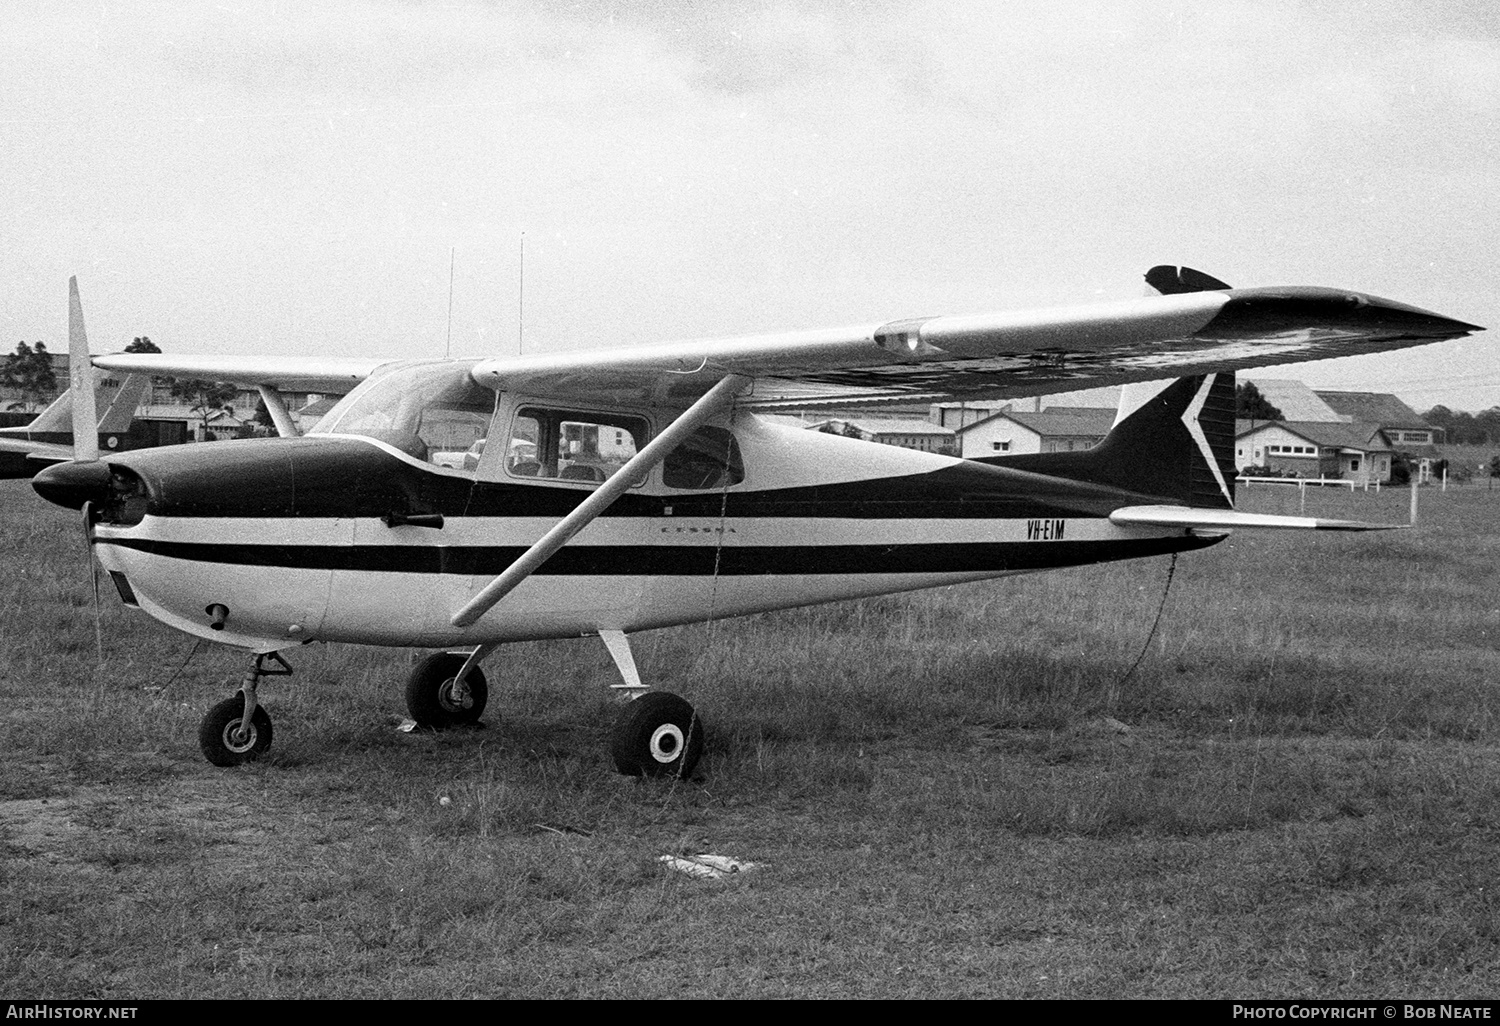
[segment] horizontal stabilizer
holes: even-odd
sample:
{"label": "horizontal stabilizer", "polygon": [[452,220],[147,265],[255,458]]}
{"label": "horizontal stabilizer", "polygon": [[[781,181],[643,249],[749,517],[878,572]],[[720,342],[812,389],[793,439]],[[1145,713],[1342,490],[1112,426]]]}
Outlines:
{"label": "horizontal stabilizer", "polygon": [[1109,515],[1110,521],[1119,526],[1179,527],[1191,529],[1302,529],[1344,531],[1361,531],[1401,529],[1409,525],[1384,524],[1294,516],[1246,513],[1232,510],[1170,506],[1135,506],[1119,508]]}

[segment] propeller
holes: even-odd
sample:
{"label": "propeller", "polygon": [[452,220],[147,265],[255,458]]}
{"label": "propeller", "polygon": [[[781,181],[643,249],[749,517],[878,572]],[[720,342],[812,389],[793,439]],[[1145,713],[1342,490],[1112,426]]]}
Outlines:
{"label": "propeller", "polygon": [[94,388],[94,373],[85,328],[76,276],[69,279],[69,360],[74,457],[75,462],[98,461],[99,455]]}
{"label": "propeller", "polygon": [[92,502],[85,501],[82,508],[84,523],[84,531],[86,551],[90,569],[96,639],[97,663],[102,666],[104,659],[102,637],[102,613],[98,572],[98,564],[94,555],[94,538],[93,529],[94,519]]}
{"label": "propeller", "polygon": [[94,388],[94,377],[76,277],[69,280],[69,359],[73,454],[73,459],[44,469],[33,478],[33,488],[48,501],[74,508],[84,508],[89,503],[99,504],[108,498],[110,491],[110,470],[99,458]]}
{"label": "propeller", "polygon": [[93,371],[76,277],[69,280],[69,360],[73,446],[73,460],[42,470],[33,480],[35,490],[50,501],[80,509],[83,515],[84,534],[94,602],[96,645],[99,663],[103,662],[101,610],[97,569],[94,553],[95,507],[109,496],[112,471],[99,458]]}

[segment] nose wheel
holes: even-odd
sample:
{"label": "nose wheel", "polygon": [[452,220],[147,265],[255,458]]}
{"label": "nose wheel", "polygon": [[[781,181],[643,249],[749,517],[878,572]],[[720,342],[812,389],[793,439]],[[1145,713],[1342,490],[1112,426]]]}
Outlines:
{"label": "nose wheel", "polygon": [[270,717],[257,700],[258,679],[265,676],[291,675],[292,669],[277,652],[257,654],[253,665],[243,679],[238,693],[212,707],[200,724],[199,737],[200,747],[208,761],[216,766],[227,767],[237,766],[256,759],[272,745],[272,727]]}
{"label": "nose wheel", "polygon": [[236,766],[257,758],[271,746],[273,726],[264,707],[257,706],[247,722],[244,713],[244,697],[238,694],[213,706],[201,723],[199,734],[200,747],[210,763],[223,767]]}

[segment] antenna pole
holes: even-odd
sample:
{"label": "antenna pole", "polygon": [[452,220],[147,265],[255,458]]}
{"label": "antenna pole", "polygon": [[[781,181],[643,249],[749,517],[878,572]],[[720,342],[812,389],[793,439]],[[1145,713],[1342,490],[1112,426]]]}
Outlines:
{"label": "antenna pole", "polygon": [[450,287],[448,301],[447,336],[445,347],[445,358],[451,358],[451,335],[454,279],[454,270],[456,247],[450,247]]}
{"label": "antenna pole", "polygon": [[524,355],[524,230],[520,234],[520,247],[518,297],[518,355]]}

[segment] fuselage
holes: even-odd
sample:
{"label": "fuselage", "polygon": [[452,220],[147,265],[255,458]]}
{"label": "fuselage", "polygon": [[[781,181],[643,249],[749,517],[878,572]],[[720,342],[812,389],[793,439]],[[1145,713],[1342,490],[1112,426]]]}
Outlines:
{"label": "fuselage", "polygon": [[[735,474],[691,480],[657,466],[491,611],[464,629],[449,623],[455,612],[588,495],[596,483],[563,476],[535,479],[530,442],[492,431],[489,454],[476,459],[423,456],[369,435],[322,434],[296,439],[247,440],[137,452],[109,458],[115,495],[96,512],[95,550],[127,602],[188,633],[264,652],[316,640],[403,646],[453,646],[645,629],[782,608],[1203,547],[1217,540],[1174,529],[1113,526],[1109,512],[1153,498],[1124,490],[796,429],[743,413],[722,426],[737,446]],[[534,401],[509,396],[496,405],[495,423],[539,420]],[[651,410],[628,413],[655,430]],[[594,416],[608,428],[613,413]]]}

